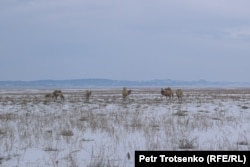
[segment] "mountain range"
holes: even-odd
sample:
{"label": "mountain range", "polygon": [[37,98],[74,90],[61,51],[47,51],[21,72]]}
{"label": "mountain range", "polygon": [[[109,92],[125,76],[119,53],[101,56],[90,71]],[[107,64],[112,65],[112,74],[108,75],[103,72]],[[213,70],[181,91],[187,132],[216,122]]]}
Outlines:
{"label": "mountain range", "polygon": [[120,80],[104,79],[100,79],[96,78],[98,79],[82,79],[60,80],[47,80],[25,81],[0,81],[0,88],[74,88],[97,87],[150,87],[166,87],[170,86],[175,87],[250,87],[250,83],[244,82],[245,83],[239,82],[234,82],[220,81],[214,82],[205,80],[187,81],[180,81],[168,79],[163,80],[165,79],[160,80],[160,79],[144,81],[138,81]]}

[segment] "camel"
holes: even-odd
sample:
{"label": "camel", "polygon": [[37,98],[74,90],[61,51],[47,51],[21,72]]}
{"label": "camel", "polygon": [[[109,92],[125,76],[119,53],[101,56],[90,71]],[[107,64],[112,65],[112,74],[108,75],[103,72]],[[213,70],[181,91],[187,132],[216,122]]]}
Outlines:
{"label": "camel", "polygon": [[48,93],[46,94],[45,95],[45,99],[48,101],[52,100],[53,98],[54,100],[54,94],[52,93]]}
{"label": "camel", "polygon": [[55,90],[53,93],[54,97],[54,101],[56,101],[58,96],[59,96],[61,101],[64,101],[64,97],[62,91],[60,90]]}
{"label": "camel", "polygon": [[122,92],[123,98],[124,99],[129,95],[130,95],[132,91],[131,90],[127,90],[127,89],[128,88],[124,87]]}
{"label": "camel", "polygon": [[91,97],[92,91],[88,90],[87,90],[86,89],[85,94],[86,99],[88,102],[90,95]]}
{"label": "camel", "polygon": [[174,96],[174,94],[171,88],[170,87],[163,89],[162,87],[161,91],[161,95],[166,96],[166,98],[169,97],[169,99],[173,98]]}
{"label": "camel", "polygon": [[179,101],[182,101],[183,93],[184,92],[180,89],[178,89],[176,90],[176,94],[177,96]]}

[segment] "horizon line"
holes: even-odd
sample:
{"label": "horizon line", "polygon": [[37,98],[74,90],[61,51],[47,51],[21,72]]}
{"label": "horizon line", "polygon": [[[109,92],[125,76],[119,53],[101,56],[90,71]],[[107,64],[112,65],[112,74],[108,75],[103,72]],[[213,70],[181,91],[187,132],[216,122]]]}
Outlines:
{"label": "horizon line", "polygon": [[141,80],[137,80],[119,79],[101,78],[76,78],[74,79],[46,79],[28,80],[0,80],[0,82],[33,82],[50,81],[62,81],[79,80],[102,80],[119,81],[136,82],[142,82],[159,81],[167,81],[184,82],[207,82],[214,83],[219,82],[219,83],[223,82],[232,83],[250,83],[250,82],[246,81],[228,81],[224,80],[218,81],[220,80],[213,81],[205,79],[189,80],[183,80],[167,79],[155,79]]}

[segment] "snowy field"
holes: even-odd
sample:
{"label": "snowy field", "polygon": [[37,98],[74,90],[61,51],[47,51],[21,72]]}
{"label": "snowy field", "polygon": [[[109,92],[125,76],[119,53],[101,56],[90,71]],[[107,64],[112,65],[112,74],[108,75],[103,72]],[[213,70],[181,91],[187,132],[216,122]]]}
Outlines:
{"label": "snowy field", "polygon": [[87,167],[130,167],[134,166],[134,150],[250,150],[250,89],[183,89],[184,95],[183,101],[179,102],[176,95],[172,101],[161,96],[160,92],[160,88],[136,88],[132,89],[132,93],[127,99],[123,100],[121,93],[123,89],[109,89],[92,89],[92,95],[87,102],[84,96],[85,89],[63,89],[65,101],[49,102],[45,100],[45,93],[52,92],[52,90],[10,90],[0,89],[0,166],[13,167],[76,167],[80,166]]}

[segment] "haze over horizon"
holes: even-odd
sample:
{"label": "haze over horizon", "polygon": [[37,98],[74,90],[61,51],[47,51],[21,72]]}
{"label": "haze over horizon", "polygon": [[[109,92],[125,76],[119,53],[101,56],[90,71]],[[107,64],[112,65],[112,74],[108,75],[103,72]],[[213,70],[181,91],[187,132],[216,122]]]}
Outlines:
{"label": "haze over horizon", "polygon": [[189,0],[185,1],[177,0],[129,0],[125,1],[113,0],[48,0],[38,1],[26,0],[22,1],[14,0],[0,0],[0,7],[0,77],[0,81],[12,81],[59,80],[93,78],[101,78],[117,80],[129,80],[133,81],[163,79],[168,79],[182,81],[204,80],[211,81],[250,82],[246,74],[250,69],[250,9],[249,11],[250,1],[241,0],[237,1],[229,0]]}

